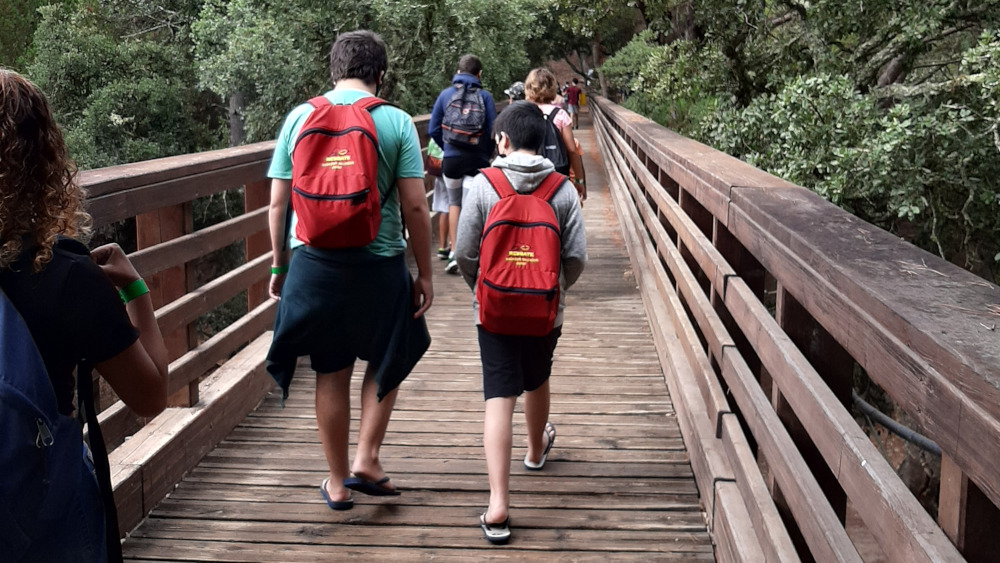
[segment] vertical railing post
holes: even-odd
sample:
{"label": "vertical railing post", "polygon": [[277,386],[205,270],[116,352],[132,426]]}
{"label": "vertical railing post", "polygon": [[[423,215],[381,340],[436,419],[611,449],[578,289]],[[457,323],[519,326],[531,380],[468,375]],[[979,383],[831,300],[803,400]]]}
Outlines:
{"label": "vertical railing post", "polygon": [[[144,249],[176,238],[193,231],[193,219],[191,202],[171,206],[136,216],[137,242],[138,249]],[[184,295],[194,287],[193,278],[193,269],[186,263],[165,270],[147,278],[154,309],[158,309]],[[170,334],[164,335],[169,361],[174,361],[197,345],[197,337],[194,325],[189,325]],[[198,402],[198,381],[193,381],[187,387],[177,392],[168,399],[169,406],[192,406]]]}
{"label": "vertical railing post", "polygon": [[[777,286],[777,294],[775,318],[778,323],[841,402],[850,409],[853,380],[854,360],[779,282]],[[847,498],[836,477],[830,469],[777,386],[772,386],[772,404],[824,493],[834,511],[842,522],[846,521]],[[789,510],[777,483],[770,479],[772,495],[779,510],[788,523],[792,522]],[[796,527],[788,526],[797,547],[805,544]]]}
{"label": "vertical railing post", "polygon": [[[244,188],[244,204],[245,212],[250,212],[269,205],[270,199],[270,185],[267,179],[246,184]],[[268,230],[266,230],[247,237],[245,244],[246,261],[248,262],[272,250]],[[267,300],[268,281],[266,280],[251,285],[247,292],[248,313]]]}
{"label": "vertical railing post", "polygon": [[997,557],[997,533],[1000,529],[1000,511],[980,489],[968,478],[957,464],[947,455],[943,455],[941,462],[941,480],[939,496],[938,523],[949,538],[969,562],[995,561]]}

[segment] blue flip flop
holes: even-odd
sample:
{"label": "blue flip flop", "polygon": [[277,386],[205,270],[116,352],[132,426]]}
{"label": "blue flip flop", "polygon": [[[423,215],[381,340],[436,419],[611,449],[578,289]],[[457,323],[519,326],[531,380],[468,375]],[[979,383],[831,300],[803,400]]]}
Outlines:
{"label": "blue flip flop", "polygon": [[556,436],[556,431],[554,425],[547,421],[543,432],[549,438],[540,461],[536,463],[530,461],[527,453],[523,463],[526,470],[537,471],[542,470],[547,460],[547,458],[554,444]]}
{"label": "blue flip flop", "polygon": [[343,483],[346,488],[371,496],[400,496],[399,490],[383,486],[390,481],[390,477],[386,476],[379,480],[369,480],[362,476],[356,474],[355,476],[345,479]]}
{"label": "blue flip flop", "polygon": [[353,499],[349,497],[348,499],[340,501],[333,501],[331,500],[327,491],[327,485],[329,481],[329,478],[325,478],[321,485],[320,490],[322,496],[330,508],[337,511],[351,510],[354,505]]}

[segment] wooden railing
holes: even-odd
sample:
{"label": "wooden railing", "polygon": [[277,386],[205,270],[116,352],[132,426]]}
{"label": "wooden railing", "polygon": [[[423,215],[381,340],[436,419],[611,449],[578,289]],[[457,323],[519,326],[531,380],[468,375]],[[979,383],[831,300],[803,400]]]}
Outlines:
{"label": "wooden railing", "polygon": [[[97,227],[135,217],[138,250],[128,256],[150,287],[158,323],[167,343],[170,360],[168,383],[171,407],[152,420],[140,419],[104,389],[100,421],[109,450],[122,536],[134,528],[192,467],[234,428],[274,386],[263,367],[277,304],[266,295],[271,255],[266,221],[270,190],[266,172],[274,146],[273,141],[240,147],[161,159],[79,173],[79,182],[89,193],[87,207]],[[242,215],[194,231],[193,201],[240,188],[245,202]],[[196,284],[192,262],[241,241],[247,256],[243,264],[202,285]],[[195,330],[195,321],[244,292],[247,296],[246,313],[201,343]],[[414,118],[422,143],[426,143],[427,115]]]}
{"label": "wooden railing", "polygon": [[[848,508],[854,509],[889,561],[995,560],[1000,544],[1000,464],[1000,289],[847,213],[810,192],[668,130],[604,99],[596,99],[592,111],[616,206],[651,321],[720,560],[769,561],[857,561],[870,554],[845,523]],[[850,413],[855,364],[860,365],[943,451],[938,521],[917,501]]]}

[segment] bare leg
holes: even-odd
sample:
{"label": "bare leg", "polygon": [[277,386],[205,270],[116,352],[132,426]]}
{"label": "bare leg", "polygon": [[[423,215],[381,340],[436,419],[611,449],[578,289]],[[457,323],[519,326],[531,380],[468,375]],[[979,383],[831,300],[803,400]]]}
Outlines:
{"label": "bare leg", "polygon": [[489,507],[486,514],[486,522],[492,524],[500,523],[506,520],[509,510],[509,486],[512,437],[512,419],[517,397],[500,397],[487,400],[485,404],[484,443],[490,487],[490,496]]}
{"label": "bare leg", "polygon": [[347,368],[333,373],[317,373],[315,403],[317,424],[321,441],[330,471],[330,480],[327,486],[327,493],[332,501],[346,500],[351,493],[343,487],[343,480],[348,477],[348,438],[350,422],[350,384],[353,368],[353,364]]}
{"label": "bare leg", "polygon": [[528,448],[528,459],[536,464],[540,461],[547,443],[543,435],[546,423],[550,413],[550,387],[548,379],[544,384],[534,391],[525,393],[525,402],[524,411],[526,424]]}
{"label": "bare leg", "polygon": [[[378,480],[384,477],[385,473],[380,463],[379,454],[381,446],[385,436],[392,412],[398,389],[391,391],[380,403],[377,397],[377,384],[375,380],[375,370],[369,365],[364,377],[361,394],[361,421],[356,454],[352,467],[352,472],[356,475],[372,480]],[[385,483],[385,488],[395,488],[389,483]]]}
{"label": "bare leg", "polygon": [[455,240],[457,237],[457,228],[459,219],[459,215],[461,211],[461,206],[451,205],[449,207],[448,219],[449,221],[449,231],[452,239],[451,250],[454,251],[455,247]]}
{"label": "bare leg", "polygon": [[439,213],[439,228],[440,248],[444,248],[453,249],[453,242],[449,236],[450,234],[450,221],[451,213]]}

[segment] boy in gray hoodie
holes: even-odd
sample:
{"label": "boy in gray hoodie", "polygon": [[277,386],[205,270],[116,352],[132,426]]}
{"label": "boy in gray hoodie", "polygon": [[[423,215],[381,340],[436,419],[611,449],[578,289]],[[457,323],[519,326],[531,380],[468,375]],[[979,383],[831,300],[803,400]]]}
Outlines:
{"label": "boy in gray hoodie", "polygon": [[[537,471],[543,468],[556,437],[555,427],[548,421],[550,398],[549,380],[554,349],[561,333],[565,291],[580,277],[586,261],[586,240],[582,213],[576,190],[567,179],[555,192],[549,202],[555,212],[561,235],[560,301],[553,329],[547,336],[524,336],[492,333],[479,326],[478,299],[474,301],[482,363],[485,403],[484,442],[491,493],[488,510],[481,515],[479,523],[485,537],[492,543],[505,543],[509,538],[509,485],[513,411],[519,394],[525,393],[524,409],[528,437],[524,468]],[[497,117],[493,131],[500,156],[492,164],[501,170],[518,193],[532,193],[554,169],[552,162],[538,154],[545,137],[545,117],[535,104],[516,101]],[[456,258],[461,275],[474,291],[479,273],[480,247],[488,215],[500,198],[484,175],[480,174],[474,178],[461,211],[456,238]]]}

